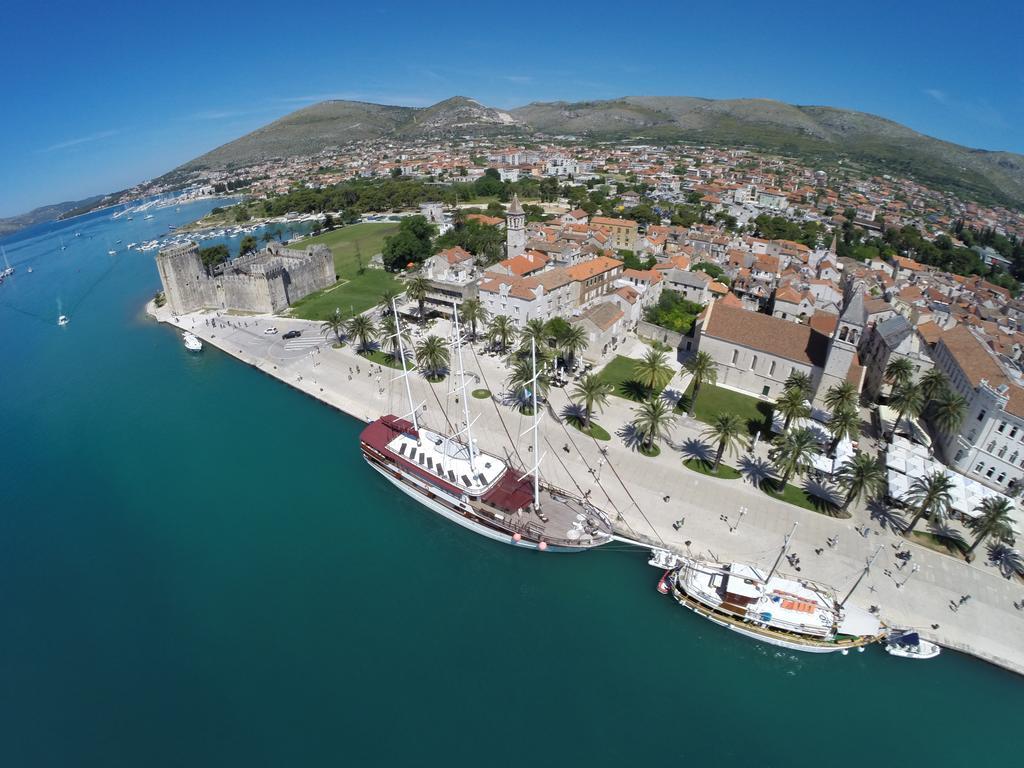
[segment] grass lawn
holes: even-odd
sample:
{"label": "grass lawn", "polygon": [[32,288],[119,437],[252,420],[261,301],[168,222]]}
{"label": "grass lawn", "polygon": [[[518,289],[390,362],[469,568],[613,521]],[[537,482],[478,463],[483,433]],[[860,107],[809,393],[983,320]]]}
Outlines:
{"label": "grass lawn", "polygon": [[481,399],[485,399],[490,398],[491,394],[490,390],[483,388],[479,389],[474,389],[471,393],[474,398]]}
{"label": "grass lawn", "polygon": [[656,444],[652,446],[649,450],[641,444],[637,448],[638,452],[642,455],[648,457],[655,457],[660,455],[661,451],[660,447]]}
{"label": "grass lawn", "polygon": [[[401,363],[399,359],[391,357],[390,355],[380,350],[374,350],[368,353],[359,355],[367,360],[377,364],[395,369],[401,369]],[[413,363],[407,360],[407,368],[413,367]]]}
{"label": "grass lawn", "polygon": [[850,513],[843,514],[839,508],[818,497],[810,495],[800,488],[791,484],[787,484],[781,493],[776,492],[777,480],[773,479],[763,480],[760,488],[762,492],[771,497],[812,511],[832,517],[847,518],[851,517]]}
{"label": "grass lawn", "polygon": [[638,402],[648,399],[653,394],[657,394],[660,390],[653,392],[645,388],[634,379],[634,367],[640,360],[618,355],[603,367],[597,375],[599,379],[612,385],[612,394],[627,399]]}
{"label": "grass lawn", "polygon": [[914,530],[911,535],[911,539],[915,542],[940,553],[952,556],[962,560],[965,559],[964,552],[955,544],[930,532]]}
{"label": "grass lawn", "polygon": [[292,316],[313,320],[325,320],[337,310],[348,316],[364,311],[380,302],[380,297],[387,289],[400,290],[402,286],[394,275],[383,270],[367,268],[360,275],[357,253],[361,255],[364,267],[368,265],[371,258],[382,250],[384,239],[398,231],[399,223],[364,223],[344,227],[293,243],[289,247],[303,249],[310,245],[324,244],[331,248],[339,281],[335,285],[306,297],[292,306]]}
{"label": "grass lawn", "polygon": [[714,462],[707,462],[697,458],[689,458],[682,463],[689,469],[705,475],[722,479],[736,479],[741,476],[740,472],[734,468],[723,463],[719,465],[719,469],[716,474],[713,470]]}
{"label": "grass lawn", "polygon": [[567,419],[567,422],[581,433],[600,441],[606,441],[610,440],[610,434],[602,427],[595,422],[591,421],[589,429],[584,429],[582,425],[582,421],[578,419]]}
{"label": "grass lawn", "polygon": [[[751,434],[761,432],[762,437],[770,437],[770,422],[772,405],[753,397],[713,385],[705,384],[700,389],[694,413],[695,418],[708,424],[717,414],[725,412],[737,414],[745,421]],[[679,410],[685,412],[689,405],[692,389],[692,383],[687,389],[679,404]]]}

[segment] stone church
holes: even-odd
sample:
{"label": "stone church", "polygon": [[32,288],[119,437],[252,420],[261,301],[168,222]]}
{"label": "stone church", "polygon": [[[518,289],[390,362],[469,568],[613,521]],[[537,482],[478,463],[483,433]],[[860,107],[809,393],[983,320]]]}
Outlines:
{"label": "stone church", "polygon": [[233,310],[257,313],[273,313],[281,311],[305,296],[332,285],[336,278],[332,251],[325,245],[311,246],[303,251],[289,249],[272,242],[265,250],[242,256],[208,269],[202,262],[196,242],[189,242],[160,250],[155,258],[167,303],[175,314],[184,314],[203,309]]}
{"label": "stone church", "polygon": [[823,399],[829,388],[843,381],[851,381],[860,391],[865,374],[858,355],[858,346],[866,328],[866,315],[862,290],[858,286],[850,295],[840,316],[817,313],[811,325],[803,325],[745,309],[729,297],[711,302],[698,321],[694,331],[694,341],[687,353],[708,352],[717,364],[719,385],[742,391],[761,398],[774,400],[784,391],[787,378],[796,371],[811,377],[814,407],[823,408]]}

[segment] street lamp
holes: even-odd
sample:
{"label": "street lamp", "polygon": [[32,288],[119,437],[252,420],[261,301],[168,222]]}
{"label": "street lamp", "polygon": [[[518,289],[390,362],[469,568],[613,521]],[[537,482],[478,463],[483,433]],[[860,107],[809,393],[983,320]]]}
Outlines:
{"label": "street lamp", "polygon": [[896,583],[896,587],[900,588],[906,584],[910,579],[912,575],[920,570],[919,565],[915,564],[902,582]]}
{"label": "street lamp", "polygon": [[748,510],[746,506],[741,506],[739,509],[739,515],[737,521],[735,525],[730,526],[730,533],[733,533],[739,526],[744,516]]}

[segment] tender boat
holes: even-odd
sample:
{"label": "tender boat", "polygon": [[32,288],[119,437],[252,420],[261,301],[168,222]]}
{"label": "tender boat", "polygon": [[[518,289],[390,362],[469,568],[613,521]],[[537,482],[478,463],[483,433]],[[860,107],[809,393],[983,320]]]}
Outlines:
{"label": "tender boat", "polygon": [[66,326],[69,322],[69,318],[65,315],[61,314],[58,319],[58,326]]}
{"label": "tender boat", "polygon": [[186,349],[197,352],[202,350],[202,344],[199,338],[191,332],[184,332],[182,336]]}
{"label": "tender boat", "polygon": [[916,631],[910,630],[900,630],[894,629],[889,632],[884,645],[885,651],[891,655],[903,658],[918,659],[930,659],[939,655],[941,650],[938,645],[922,639]]}
{"label": "tender boat", "polygon": [[[814,653],[848,652],[881,640],[883,630],[880,620],[871,613],[839,601],[833,588],[804,579],[787,578],[777,573],[777,567],[788,546],[790,534],[772,568],[767,573],[749,564],[706,560],[673,555],[679,564],[659,581],[659,592],[669,592],[680,605],[719,625],[744,636],[790,650]],[[656,553],[649,563],[660,568],[667,564],[667,558]]]}

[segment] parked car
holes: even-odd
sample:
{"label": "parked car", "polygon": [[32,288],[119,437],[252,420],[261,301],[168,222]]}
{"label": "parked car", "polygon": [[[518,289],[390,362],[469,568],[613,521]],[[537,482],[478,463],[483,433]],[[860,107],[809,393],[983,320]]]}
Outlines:
{"label": "parked car", "polygon": [[278,329],[275,327],[270,327],[266,329],[265,329],[264,333],[268,335],[273,335],[278,333]]}
{"label": "parked car", "polygon": [[282,339],[288,339],[299,338],[302,332],[299,330],[291,330],[283,335]]}

